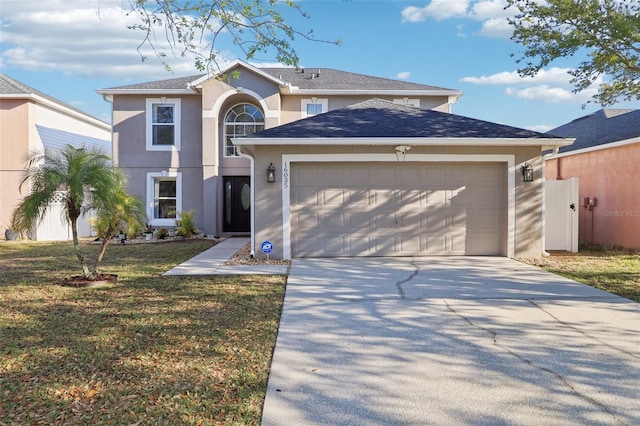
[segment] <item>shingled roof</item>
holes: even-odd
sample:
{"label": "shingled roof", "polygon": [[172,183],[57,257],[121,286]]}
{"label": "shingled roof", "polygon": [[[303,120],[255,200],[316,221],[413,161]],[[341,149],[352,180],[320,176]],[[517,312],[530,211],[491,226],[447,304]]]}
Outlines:
{"label": "shingled roof", "polygon": [[[236,61],[221,71],[225,73],[233,70],[238,66],[258,70],[272,77],[282,85],[304,91],[318,90],[323,91],[376,91],[380,92],[389,91],[440,92],[451,95],[460,96],[461,92],[455,90],[404,81],[378,77],[327,68],[309,68],[301,69],[282,67],[254,67],[241,61]],[[107,88],[98,90],[98,93],[134,92],[187,91],[192,84],[201,80],[206,74],[195,75]]]}
{"label": "shingled roof", "polygon": [[451,138],[520,139],[558,139],[552,135],[442,112],[402,105],[379,99],[372,99],[342,109],[331,111],[262,131],[249,136],[252,139],[263,138],[267,139],[336,138]]}
{"label": "shingled roof", "polygon": [[47,94],[10,77],[0,73],[0,98],[7,97],[15,98],[20,97],[25,97],[36,96],[83,115],[99,121],[107,125],[107,123],[75,107]]}
{"label": "shingled roof", "polygon": [[640,110],[628,109],[601,109],[601,110],[574,120],[566,124],[549,131],[548,134],[556,135],[562,137],[566,137],[577,138],[572,145],[560,148],[560,153],[589,148],[606,144],[640,137]]}
{"label": "shingled roof", "polygon": [[433,86],[354,73],[327,68],[304,68],[300,69],[290,68],[266,68],[259,68],[265,72],[298,88],[304,90],[416,90],[427,90],[431,91],[450,90],[444,88]]}

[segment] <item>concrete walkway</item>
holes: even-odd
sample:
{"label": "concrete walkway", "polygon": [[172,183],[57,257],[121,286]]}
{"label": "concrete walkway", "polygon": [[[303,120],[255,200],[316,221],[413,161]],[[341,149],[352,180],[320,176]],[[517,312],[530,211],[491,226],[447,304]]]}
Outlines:
{"label": "concrete walkway", "polygon": [[480,257],[435,257],[431,258],[323,259],[295,259],[291,267],[263,412],[262,425],[629,425],[640,425],[640,304],[506,258]]}
{"label": "concrete walkway", "polygon": [[165,276],[202,275],[253,275],[257,274],[264,275],[287,275],[288,271],[288,266],[284,265],[224,265],[224,263],[249,242],[250,238],[228,238],[209,249],[170,270],[163,274]]}

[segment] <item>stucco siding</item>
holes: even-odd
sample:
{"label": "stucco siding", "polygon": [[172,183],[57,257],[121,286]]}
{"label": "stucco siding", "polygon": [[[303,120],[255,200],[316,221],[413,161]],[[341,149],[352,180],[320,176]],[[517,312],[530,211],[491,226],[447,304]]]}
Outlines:
{"label": "stucco siding", "polygon": [[[542,178],[540,168],[540,147],[488,147],[484,148],[462,147],[422,147],[414,146],[406,160],[410,161],[411,156],[422,154],[434,154],[455,156],[464,155],[512,155],[515,160],[515,168],[506,173],[515,173],[514,228],[514,245],[516,257],[539,257],[542,253],[542,208],[541,204]],[[393,154],[393,147],[376,146],[360,147],[334,146],[264,146],[251,148],[252,154],[256,157],[255,204],[255,251],[257,256],[262,255],[259,249],[261,241],[268,240],[274,243],[273,257],[283,256],[283,234],[282,159],[283,154],[362,154],[363,159],[369,154]],[[535,171],[535,182],[523,183],[519,167],[526,162],[533,164]],[[277,183],[267,183],[264,176],[266,169],[271,162],[276,168]]]}
{"label": "stucco siding", "polygon": [[579,177],[579,195],[580,205],[586,197],[597,199],[597,205],[592,208],[579,206],[579,239],[584,242],[596,244],[621,246],[629,248],[640,248],[640,193],[638,189],[638,165],[640,161],[640,142],[622,146],[563,156],[547,160],[545,171],[546,179],[568,179],[572,177]]}
{"label": "stucco siding", "polygon": [[22,198],[18,188],[24,166],[30,147],[30,141],[33,137],[35,130],[34,126],[30,126],[30,113],[33,109],[33,104],[27,101],[3,99],[0,102],[0,186],[3,190],[0,190],[0,238],[4,238],[4,231],[8,228],[14,208]]}
{"label": "stucco siding", "polygon": [[[362,102],[369,100],[373,97],[392,102],[400,97],[396,95],[385,96],[377,95],[346,95],[342,96],[330,95],[332,96],[313,95],[319,99],[328,99],[328,110],[330,111],[347,107]],[[309,99],[313,96],[305,95],[287,95],[282,97],[282,124],[293,122],[302,118],[301,103],[302,99]],[[449,112],[448,97],[431,97],[411,96],[410,99],[419,99],[421,109],[431,109],[443,112]]]}

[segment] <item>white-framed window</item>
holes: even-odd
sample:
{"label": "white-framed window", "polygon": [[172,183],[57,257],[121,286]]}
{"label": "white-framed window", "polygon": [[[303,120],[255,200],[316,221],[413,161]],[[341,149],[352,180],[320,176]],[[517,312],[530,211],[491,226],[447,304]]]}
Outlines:
{"label": "white-framed window", "polygon": [[243,103],[237,105],[232,108],[225,114],[224,125],[224,157],[238,157],[237,147],[233,144],[232,139],[236,137],[246,136],[265,129],[265,122],[263,112],[252,104]]}
{"label": "white-framed window", "polygon": [[152,226],[175,226],[175,221],[177,217],[182,210],[182,173],[178,172],[149,172],[147,175],[147,215]]}
{"label": "white-framed window", "polygon": [[301,117],[304,118],[310,117],[319,114],[324,113],[328,111],[328,98],[312,98],[310,99],[301,99]]}
{"label": "white-framed window", "polygon": [[420,99],[400,98],[402,99],[395,99],[394,98],[393,103],[397,104],[410,106],[418,108],[420,108]]}
{"label": "white-framed window", "polygon": [[180,150],[180,140],[181,106],[180,99],[158,98],[148,98],[146,101],[146,149],[149,151],[163,151]]}

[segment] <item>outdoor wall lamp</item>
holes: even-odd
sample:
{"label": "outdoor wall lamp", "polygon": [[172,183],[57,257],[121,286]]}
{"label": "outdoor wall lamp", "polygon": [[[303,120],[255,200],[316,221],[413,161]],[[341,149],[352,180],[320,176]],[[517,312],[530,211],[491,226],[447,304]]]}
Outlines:
{"label": "outdoor wall lamp", "polygon": [[530,164],[526,163],[521,167],[524,182],[532,182],[534,179],[533,167]]}
{"label": "outdoor wall lamp", "polygon": [[273,183],[276,181],[275,172],[275,168],[272,162],[267,168],[266,172],[267,176],[267,182],[269,183]]}

